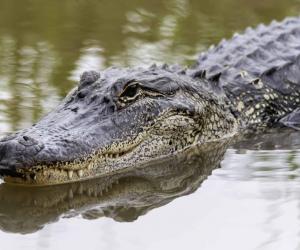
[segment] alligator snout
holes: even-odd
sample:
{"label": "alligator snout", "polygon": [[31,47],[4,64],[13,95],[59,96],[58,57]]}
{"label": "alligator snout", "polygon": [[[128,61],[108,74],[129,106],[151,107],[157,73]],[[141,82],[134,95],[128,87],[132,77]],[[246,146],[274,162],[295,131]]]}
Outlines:
{"label": "alligator snout", "polygon": [[0,175],[4,175],[11,174],[16,171],[17,167],[25,167],[30,164],[32,158],[44,148],[44,145],[33,138],[26,135],[22,135],[18,136],[9,136],[4,138],[0,140]]}

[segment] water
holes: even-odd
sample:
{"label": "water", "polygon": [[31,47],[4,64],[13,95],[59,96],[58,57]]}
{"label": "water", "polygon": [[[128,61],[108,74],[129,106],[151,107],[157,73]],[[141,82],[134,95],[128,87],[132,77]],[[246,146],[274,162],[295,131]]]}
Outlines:
{"label": "water", "polygon": [[[183,249],[300,249],[300,180],[300,138],[298,132],[288,130],[272,131],[264,136],[245,138],[238,142],[224,142],[205,148],[195,148],[175,159],[167,159],[151,166],[100,180],[56,187],[33,189],[0,184],[0,249]],[[239,1],[235,0],[205,1],[170,0],[162,1],[80,0],[74,1],[0,0],[0,135],[29,126],[54,107],[76,83],[81,72],[87,69],[101,69],[113,65],[121,66],[144,65],[167,62],[191,65],[198,53],[224,38],[229,38],[235,32],[256,24],[299,14],[300,2],[296,0]]]}

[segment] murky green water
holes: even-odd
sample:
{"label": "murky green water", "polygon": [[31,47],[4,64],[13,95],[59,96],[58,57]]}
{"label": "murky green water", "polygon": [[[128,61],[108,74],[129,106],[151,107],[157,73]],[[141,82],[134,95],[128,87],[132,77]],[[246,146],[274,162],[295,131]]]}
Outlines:
{"label": "murky green water", "polygon": [[[253,138],[229,146],[225,143],[212,146],[213,150],[197,148],[175,159],[167,159],[150,167],[95,181],[69,185],[36,189],[27,189],[0,184],[0,249],[6,249],[214,249],[300,249],[300,137],[298,132],[284,130]],[[100,70],[110,66],[146,65],[156,62],[191,64],[198,54],[224,37],[228,38],[235,32],[260,23],[299,14],[300,0],[268,0],[260,1],[236,0],[192,1],[184,0],[148,1],[126,0],[80,0],[74,1],[0,0],[0,136],[12,131],[29,126],[54,107],[76,82],[81,72],[88,69]]]}

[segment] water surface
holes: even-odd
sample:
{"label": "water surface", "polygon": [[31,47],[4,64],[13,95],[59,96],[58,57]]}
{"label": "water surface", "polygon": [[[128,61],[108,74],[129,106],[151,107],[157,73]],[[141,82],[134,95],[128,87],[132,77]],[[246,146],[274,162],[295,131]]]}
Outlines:
{"label": "water surface", "polygon": [[[195,148],[175,158],[155,163],[150,166],[116,176],[84,183],[37,189],[27,189],[0,184],[0,249],[183,249],[300,249],[300,180],[300,137],[298,132],[285,130],[271,132],[263,136],[245,138],[240,142],[224,142],[205,148]],[[110,66],[140,66],[164,62],[191,65],[199,53],[224,38],[230,38],[234,32],[240,32],[247,27],[299,14],[300,4],[299,0],[267,0],[263,1],[231,0],[200,1],[174,0],[159,1],[115,0],[40,1],[36,0],[0,0],[0,136],[29,126],[54,107],[76,83],[82,71],[91,69],[100,70]]]}

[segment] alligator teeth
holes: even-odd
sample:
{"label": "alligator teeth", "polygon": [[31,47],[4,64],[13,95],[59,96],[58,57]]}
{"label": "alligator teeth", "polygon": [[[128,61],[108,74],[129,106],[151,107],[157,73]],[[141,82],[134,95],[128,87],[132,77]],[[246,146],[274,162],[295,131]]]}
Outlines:
{"label": "alligator teeth", "polygon": [[77,173],[80,178],[83,176],[83,170],[78,170]]}
{"label": "alligator teeth", "polygon": [[68,178],[71,179],[72,179],[73,173],[72,169],[71,171],[70,169],[68,172]]}

